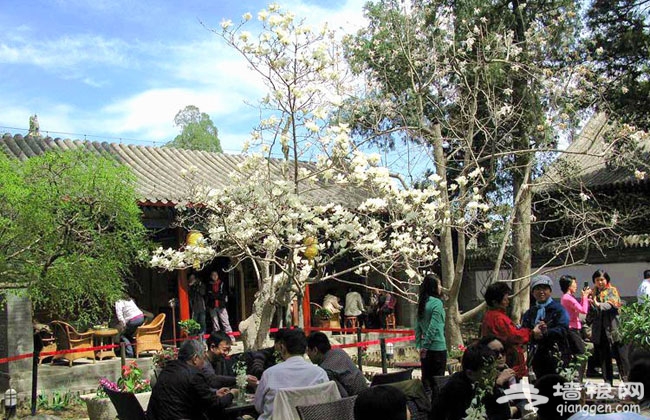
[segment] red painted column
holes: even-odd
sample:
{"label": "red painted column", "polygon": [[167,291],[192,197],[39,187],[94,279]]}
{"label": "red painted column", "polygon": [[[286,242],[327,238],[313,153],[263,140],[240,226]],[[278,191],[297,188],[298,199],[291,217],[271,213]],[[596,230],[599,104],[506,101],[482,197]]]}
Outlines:
{"label": "red painted column", "polygon": [[188,289],[187,274],[186,270],[178,270],[178,294],[180,313],[180,320],[186,320],[190,318],[190,313],[189,296]]}
{"label": "red painted column", "polygon": [[303,296],[303,309],[304,327],[303,329],[306,335],[310,335],[311,323],[311,316],[310,299],[309,288],[310,288],[309,284],[305,284],[305,290]]}
{"label": "red painted column", "polygon": [[[180,320],[188,320],[190,317],[190,313],[189,298],[188,287],[187,274],[186,270],[178,270],[177,283],[178,293],[178,297],[180,312]],[[184,246],[186,238],[184,237],[186,236],[184,230],[178,227],[178,241],[179,245]]]}

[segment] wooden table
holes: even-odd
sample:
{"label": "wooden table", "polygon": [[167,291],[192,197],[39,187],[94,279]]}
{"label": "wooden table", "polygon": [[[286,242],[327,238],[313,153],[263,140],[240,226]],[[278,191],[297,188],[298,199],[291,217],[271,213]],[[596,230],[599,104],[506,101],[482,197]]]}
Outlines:
{"label": "wooden table", "polygon": [[224,409],[226,419],[235,419],[242,416],[246,414],[252,415],[255,418],[258,414],[256,410],[251,396],[247,395],[246,401],[242,402],[238,402],[236,398],[232,404]]}
{"label": "wooden table", "polygon": [[[113,337],[120,333],[118,330],[113,328],[108,328],[104,329],[93,329],[93,338],[96,344],[100,346],[113,344]],[[116,357],[115,353],[113,349],[108,349],[104,350],[100,350],[95,352],[95,357],[100,360],[102,360],[105,358]]]}

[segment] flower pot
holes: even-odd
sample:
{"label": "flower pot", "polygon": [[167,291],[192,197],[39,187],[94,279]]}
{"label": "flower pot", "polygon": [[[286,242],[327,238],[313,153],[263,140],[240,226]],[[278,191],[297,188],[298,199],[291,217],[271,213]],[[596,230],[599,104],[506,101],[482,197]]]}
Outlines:
{"label": "flower pot", "polygon": [[[109,398],[95,398],[97,394],[93,393],[80,396],[81,399],[86,403],[89,420],[115,420],[117,413],[112,403]],[[135,394],[136,397],[143,409],[146,410],[151,396],[151,392],[146,392],[144,393]]]}

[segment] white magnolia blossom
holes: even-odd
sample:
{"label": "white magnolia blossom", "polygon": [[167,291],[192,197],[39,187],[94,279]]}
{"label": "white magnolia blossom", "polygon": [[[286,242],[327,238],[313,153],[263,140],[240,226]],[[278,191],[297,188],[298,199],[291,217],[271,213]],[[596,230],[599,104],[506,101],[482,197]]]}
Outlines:
{"label": "white magnolia blossom", "polygon": [[[189,201],[203,203],[207,230],[204,241],[175,251],[158,249],[150,261],[152,266],[168,269],[189,267],[197,262],[206,263],[217,255],[228,255],[243,258],[247,255],[272,255],[280,249],[293,250],[293,260],[300,271],[308,266],[327,265],[346,255],[355,255],[361,266],[384,273],[385,267],[423,267],[434,262],[439,254],[435,239],[443,224],[455,219],[457,228],[468,226],[482,218],[489,208],[477,188],[473,188],[464,207],[454,209],[455,216],[448,210],[444,211],[445,203],[441,198],[439,185],[433,184],[423,189],[398,189],[385,168],[370,165],[368,156],[353,148],[349,140],[335,143],[339,147],[348,146],[347,152],[341,149],[336,152],[339,156],[347,156],[346,164],[339,168],[333,166],[331,158],[321,157],[312,169],[302,168],[305,172],[305,185],[321,180],[324,166],[335,172],[340,179],[354,186],[359,194],[370,195],[356,207],[333,202],[321,205],[312,202],[313,198],[297,193],[292,182],[269,178],[264,157],[252,155],[242,163],[224,188],[193,188],[203,195],[191,197]],[[309,259],[305,254],[307,236],[317,243],[318,255]],[[340,127],[334,130],[338,136],[348,136],[349,127]],[[456,181],[466,185],[470,181],[460,176]],[[475,178],[480,171],[476,169],[471,176]]]}

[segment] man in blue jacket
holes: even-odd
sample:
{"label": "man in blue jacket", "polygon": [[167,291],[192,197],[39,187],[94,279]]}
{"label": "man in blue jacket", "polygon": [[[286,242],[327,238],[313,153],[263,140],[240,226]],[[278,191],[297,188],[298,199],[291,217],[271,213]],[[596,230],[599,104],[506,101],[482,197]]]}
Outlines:
{"label": "man in blue jacket", "polygon": [[568,314],[559,301],[555,301],[551,298],[552,286],[552,281],[547,275],[539,275],[532,278],[530,287],[536,303],[523,315],[522,326],[532,330],[539,324],[539,330],[534,332],[529,347],[529,355],[528,362],[537,378],[540,378],[548,374],[555,374],[568,363],[570,356],[569,348],[567,339],[569,319]]}

